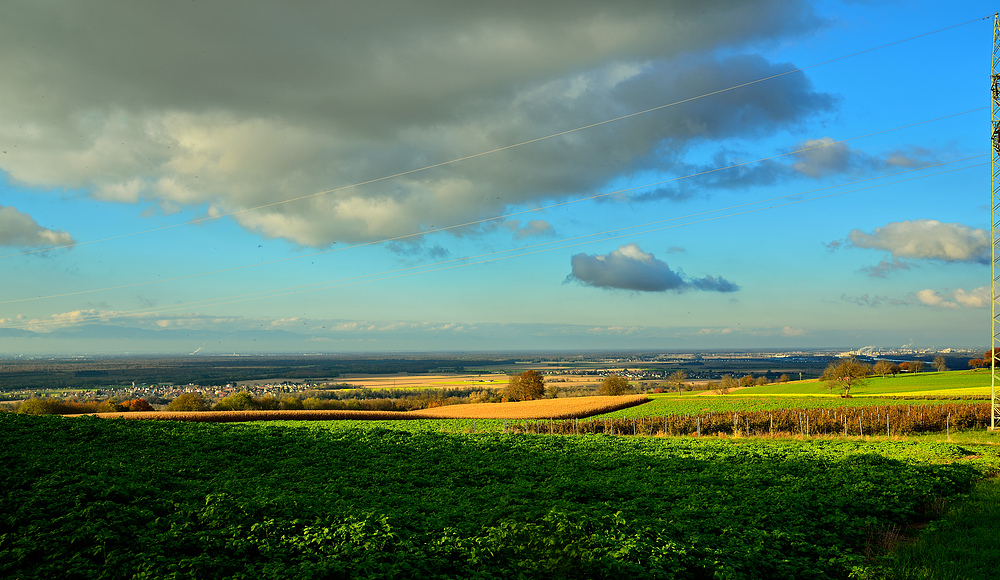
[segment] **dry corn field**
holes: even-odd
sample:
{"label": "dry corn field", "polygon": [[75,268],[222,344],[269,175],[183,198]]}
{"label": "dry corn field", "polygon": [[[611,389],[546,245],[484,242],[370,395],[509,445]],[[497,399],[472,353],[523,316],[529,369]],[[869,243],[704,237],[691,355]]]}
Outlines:
{"label": "dry corn field", "polygon": [[649,400],[645,394],[631,396],[601,396],[546,399],[520,402],[464,404],[411,411],[405,415],[423,418],[462,419],[566,419],[592,416],[642,404]]}
{"label": "dry corn field", "polygon": [[316,421],[335,420],[396,420],[419,419],[567,419],[588,417],[642,404],[650,400],[644,395],[628,396],[605,396],[547,399],[521,402],[464,404],[405,412],[380,411],[324,410],[258,410],[236,411],[172,412],[167,411],[145,412],[117,412],[92,414],[97,417],[106,418],[215,422],[234,422],[280,420]]}

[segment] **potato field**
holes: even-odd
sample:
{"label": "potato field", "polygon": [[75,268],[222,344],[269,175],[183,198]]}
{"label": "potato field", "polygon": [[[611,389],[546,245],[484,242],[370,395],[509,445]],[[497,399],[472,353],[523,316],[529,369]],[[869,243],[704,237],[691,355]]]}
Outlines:
{"label": "potato field", "polygon": [[0,414],[0,577],[25,579],[92,578],[551,578],[774,579],[876,577],[886,538],[935,516],[1000,461],[992,446],[877,440],[624,437],[606,434],[568,436],[519,433],[459,433],[429,428],[432,421],[281,423],[214,423],[117,420]]}

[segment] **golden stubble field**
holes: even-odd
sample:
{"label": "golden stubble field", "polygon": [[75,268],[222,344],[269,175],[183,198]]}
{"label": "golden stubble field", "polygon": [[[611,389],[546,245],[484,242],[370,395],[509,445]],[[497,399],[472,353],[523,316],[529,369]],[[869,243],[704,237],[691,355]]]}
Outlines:
{"label": "golden stubble field", "polygon": [[605,396],[547,399],[519,402],[462,404],[405,412],[376,411],[316,410],[275,410],[180,412],[157,411],[153,412],[98,413],[93,415],[103,418],[109,418],[211,422],[234,422],[280,420],[318,421],[325,420],[401,420],[424,419],[559,419],[582,418],[642,404],[650,400],[644,395],[611,397]]}
{"label": "golden stubble field", "polygon": [[632,395],[630,396],[604,396],[545,399],[521,402],[489,403],[454,405],[411,411],[406,414],[424,418],[447,419],[473,418],[478,419],[564,419],[591,416],[641,404],[649,400],[646,395]]}

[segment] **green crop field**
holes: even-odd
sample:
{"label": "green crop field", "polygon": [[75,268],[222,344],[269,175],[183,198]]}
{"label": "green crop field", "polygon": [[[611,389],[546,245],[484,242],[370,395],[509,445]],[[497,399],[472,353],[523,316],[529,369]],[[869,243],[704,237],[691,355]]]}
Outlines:
{"label": "green crop field", "polygon": [[[642,405],[606,414],[598,417],[656,417],[679,414],[695,414],[732,411],[765,411],[783,409],[799,409],[884,406],[904,404],[901,400],[870,397],[844,399],[840,397],[798,396],[769,397],[765,396],[744,395],[745,389],[735,394],[720,396],[678,397],[674,395],[650,395],[651,401]],[[906,400],[905,404],[911,405],[941,404],[939,400]]]}
{"label": "green crop field", "polygon": [[[990,395],[990,376],[988,371],[949,371],[911,374],[902,374],[890,377],[871,377],[862,385],[851,390],[852,396],[907,395],[913,396],[930,395]],[[760,395],[783,396],[831,396],[830,389],[822,382],[808,381],[794,382],[753,387],[736,391],[741,396]],[[840,392],[835,388],[832,395],[839,397]]]}
{"label": "green crop field", "polygon": [[971,372],[967,371],[951,371],[940,373],[922,373],[914,375],[898,375],[894,377],[873,377],[857,391],[857,395],[884,394],[921,396],[919,395],[990,395],[990,377],[988,371]]}
{"label": "green crop field", "polygon": [[710,439],[440,432],[430,422],[393,422],[390,430],[377,423],[233,424],[110,420],[0,414],[4,443],[0,453],[0,577],[26,579],[75,578],[677,578],[777,579],[865,577],[878,571],[880,540],[890,532],[940,515],[947,501],[969,491],[975,480],[1000,466],[1000,455],[993,446],[899,441]]}

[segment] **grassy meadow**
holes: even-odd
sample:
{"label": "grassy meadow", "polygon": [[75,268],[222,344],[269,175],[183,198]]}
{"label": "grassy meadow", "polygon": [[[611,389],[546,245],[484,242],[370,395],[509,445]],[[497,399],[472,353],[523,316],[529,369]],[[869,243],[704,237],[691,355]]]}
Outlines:
{"label": "grassy meadow", "polygon": [[[929,372],[880,377],[870,377],[865,383],[851,390],[852,397],[906,396],[960,396],[977,395],[988,396],[990,392],[990,373],[986,369],[975,371],[959,371]],[[837,389],[832,392],[824,383],[813,380],[749,387],[735,392],[742,396],[841,396]]]}

